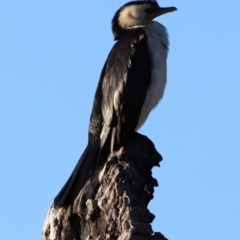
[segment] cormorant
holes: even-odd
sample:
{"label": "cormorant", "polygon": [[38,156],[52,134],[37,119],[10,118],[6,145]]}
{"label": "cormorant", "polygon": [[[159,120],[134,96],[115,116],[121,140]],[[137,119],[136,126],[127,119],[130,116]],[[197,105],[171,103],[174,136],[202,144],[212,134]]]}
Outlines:
{"label": "cormorant", "polygon": [[158,103],[163,95],[166,82],[166,61],[169,42],[166,28],[158,22],[152,21],[157,16],[177,10],[175,7],[161,8],[156,1],[131,1],[120,8],[115,14],[112,20],[112,31],[116,42],[109,54],[102,70],[95,95],[90,121],[88,135],[88,145],[79,160],[73,172],[68,180],[54,200],[55,207],[66,206],[72,202],[96,167],[103,152],[107,155],[125,145],[135,131],[137,131],[146,120],[150,112]]}

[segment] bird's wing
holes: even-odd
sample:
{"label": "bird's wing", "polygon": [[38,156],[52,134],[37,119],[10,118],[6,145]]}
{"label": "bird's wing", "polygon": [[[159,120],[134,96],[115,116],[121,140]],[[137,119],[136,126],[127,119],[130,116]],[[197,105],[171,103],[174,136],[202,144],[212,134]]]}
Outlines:
{"label": "bird's wing", "polygon": [[61,190],[55,198],[54,203],[55,207],[67,206],[71,203],[80,191],[86,182],[88,178],[94,171],[97,164],[100,153],[100,135],[102,128],[102,114],[101,110],[102,94],[102,85],[103,75],[105,71],[105,65],[104,65],[95,95],[92,112],[91,114],[89,128],[89,139],[88,144],[69,178]]}
{"label": "bird's wing", "polygon": [[151,77],[151,59],[148,48],[147,41],[147,37],[144,33],[143,29],[136,29],[130,31],[117,42],[110,53],[105,66],[105,73],[103,74],[102,87],[102,98],[101,107],[103,119],[103,125],[101,135],[101,145],[110,144],[110,151],[115,150],[126,143],[133,133],[137,125]]}
{"label": "bird's wing", "polygon": [[60,207],[68,204],[72,202],[96,167],[101,150],[104,146],[107,152],[118,149],[120,146],[124,145],[134,132],[137,125],[151,76],[151,62],[147,44],[147,38],[142,30],[131,30],[131,32],[119,40],[115,45],[110,53],[102,71],[94,99],[92,113],[90,118],[89,133],[89,141],[86,148],[69,179],[54,200],[55,207]]}

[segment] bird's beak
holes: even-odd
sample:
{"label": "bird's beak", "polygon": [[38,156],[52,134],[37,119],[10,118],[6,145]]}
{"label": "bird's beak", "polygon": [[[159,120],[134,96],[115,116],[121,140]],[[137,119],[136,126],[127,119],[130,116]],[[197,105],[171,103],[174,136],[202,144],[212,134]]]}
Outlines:
{"label": "bird's beak", "polygon": [[166,13],[172,12],[177,10],[177,8],[175,7],[164,7],[166,8],[157,7],[159,8],[149,9],[146,18],[147,16],[147,19],[151,20],[157,17],[158,16],[162,15]]}

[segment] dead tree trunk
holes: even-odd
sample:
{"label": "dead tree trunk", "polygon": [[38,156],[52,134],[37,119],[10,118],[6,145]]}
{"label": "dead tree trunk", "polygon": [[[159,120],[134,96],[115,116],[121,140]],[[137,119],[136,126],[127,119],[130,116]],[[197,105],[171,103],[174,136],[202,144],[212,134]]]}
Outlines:
{"label": "dead tree trunk", "polygon": [[151,169],[155,166],[159,166],[159,162],[162,160],[161,156],[156,150],[152,142],[145,136],[136,133],[134,137],[127,146],[123,147],[117,152],[110,154],[104,166],[93,176],[89,180],[71,205],[65,208],[54,209],[54,205],[50,208],[44,223],[42,235],[42,240],[86,240],[90,239],[99,240],[157,240],[168,240],[160,233],[153,233],[151,223],[155,217],[147,208],[149,201],[153,198],[154,186],[158,185],[157,180],[152,177]]}

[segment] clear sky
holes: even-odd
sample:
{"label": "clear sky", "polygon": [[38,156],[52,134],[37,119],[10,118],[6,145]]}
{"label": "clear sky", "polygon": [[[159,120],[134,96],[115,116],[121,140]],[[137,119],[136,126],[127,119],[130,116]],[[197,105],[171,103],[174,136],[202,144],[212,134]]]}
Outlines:
{"label": "clear sky", "polygon": [[[0,4],[0,189],[0,240],[20,239],[29,240],[40,239],[43,221],[53,199],[68,178],[87,143],[87,132],[93,97],[103,64],[114,42],[110,27],[110,22],[114,13],[125,1],[97,1],[25,0],[3,0]],[[165,0],[158,3],[163,6],[176,6],[179,11],[170,13],[156,19],[167,27],[170,37],[170,49],[168,61],[168,83],[163,100],[152,113],[140,132],[146,135],[152,140],[164,159],[160,168],[154,169],[154,176],[159,180],[159,187],[155,189],[155,198],[151,201],[150,209],[156,216],[153,225],[154,231],[160,231],[171,240],[216,240],[240,240],[240,90],[240,0],[212,1]]]}

